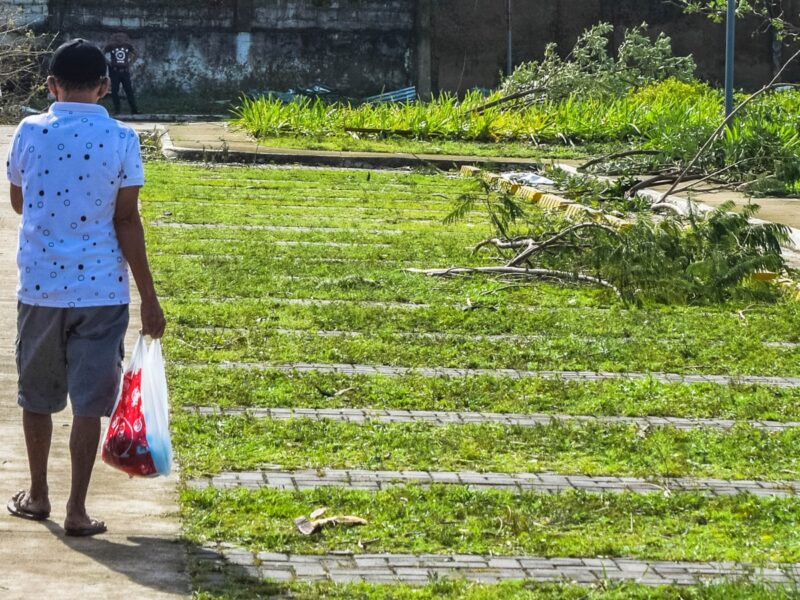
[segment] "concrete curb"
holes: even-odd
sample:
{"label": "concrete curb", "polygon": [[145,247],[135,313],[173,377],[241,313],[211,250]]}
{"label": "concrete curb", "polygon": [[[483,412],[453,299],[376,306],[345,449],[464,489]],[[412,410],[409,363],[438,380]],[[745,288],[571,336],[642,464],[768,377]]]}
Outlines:
{"label": "concrete curb", "polygon": [[467,156],[368,152],[315,151],[275,148],[259,148],[255,151],[239,151],[189,148],[176,146],[169,136],[167,127],[162,127],[167,133],[162,139],[162,152],[167,159],[195,162],[300,165],[305,166],[368,169],[391,169],[429,167],[445,170],[456,169],[463,166],[476,165],[504,170],[528,169],[540,163],[532,159],[495,158]]}

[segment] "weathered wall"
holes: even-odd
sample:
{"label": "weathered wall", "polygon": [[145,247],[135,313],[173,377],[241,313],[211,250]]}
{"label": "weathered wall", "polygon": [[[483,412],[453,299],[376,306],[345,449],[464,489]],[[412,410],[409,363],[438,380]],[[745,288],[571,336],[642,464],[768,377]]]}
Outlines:
{"label": "weathered wall", "polygon": [[250,89],[282,89],[304,87],[318,82],[351,93],[374,93],[411,84],[413,77],[413,58],[414,0],[122,0],[112,3],[102,0],[50,0],[50,27],[68,37],[80,36],[101,43],[114,31],[125,30],[142,56],[136,74],[139,85],[152,91],[197,90],[212,94],[234,93]]}
{"label": "weathered wall", "polygon": [[3,17],[9,16],[15,19],[19,23],[29,26],[42,26],[46,24],[48,17],[49,0],[0,0],[0,9],[3,13]]}
{"label": "weathered wall", "polygon": [[[570,50],[580,33],[598,21],[608,21],[619,26],[632,26],[647,22],[653,35],[663,31],[672,36],[675,53],[679,55],[693,54],[698,65],[698,73],[702,78],[718,82],[724,75],[724,26],[710,23],[705,17],[684,15],[676,6],[661,0],[514,0],[513,34],[515,63],[541,58],[547,43],[556,41],[561,49]],[[435,0],[432,28],[435,33],[432,60],[433,86],[451,90],[465,90],[475,86],[491,87],[497,84],[506,63],[506,2],[501,0]],[[761,86],[772,74],[771,41],[768,35],[753,35],[754,22],[744,22],[739,25],[737,39],[737,85],[748,87]],[[786,0],[787,14],[800,14],[800,1]],[[617,33],[621,39],[621,28]]]}
{"label": "weathered wall", "polygon": [[[20,8],[25,22],[36,22],[67,37],[82,36],[101,43],[114,31],[126,30],[143,56],[135,74],[139,86],[155,92],[194,91],[209,95],[230,95],[249,90],[300,88],[319,82],[349,94],[368,94],[416,83],[424,90],[429,79],[432,89],[463,91],[472,87],[494,87],[506,62],[505,0],[114,0],[0,0],[0,4]],[[717,82],[722,77],[724,57],[724,29],[699,16],[687,16],[666,0],[514,0],[514,62],[541,58],[547,42],[557,41],[562,49],[570,49],[581,31],[603,19],[625,27],[647,21],[653,34],[663,30],[673,37],[676,54],[694,54],[701,77]],[[737,84],[753,88],[769,78],[772,68],[769,35],[752,36],[753,22],[739,26]],[[783,0],[788,14],[800,14],[800,0]]]}

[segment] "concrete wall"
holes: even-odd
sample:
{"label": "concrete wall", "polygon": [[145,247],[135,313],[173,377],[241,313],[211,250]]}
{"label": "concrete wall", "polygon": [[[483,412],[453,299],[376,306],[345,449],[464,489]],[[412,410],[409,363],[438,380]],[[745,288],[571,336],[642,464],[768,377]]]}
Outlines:
{"label": "concrete wall", "polygon": [[[506,0],[115,0],[0,0],[0,4],[21,9],[22,18],[68,37],[82,36],[102,44],[113,31],[126,30],[143,57],[136,71],[137,86],[153,92],[190,91],[224,97],[251,90],[299,88],[319,82],[352,95],[370,94],[415,83],[422,89],[461,91],[474,87],[494,87],[506,62]],[[676,54],[694,54],[701,77],[717,82],[722,78],[724,57],[724,28],[700,16],[687,16],[666,0],[514,0],[514,62],[541,58],[546,44],[556,40],[563,50],[570,49],[581,31],[603,19],[625,27],[648,21],[653,34],[663,30],[673,37]],[[754,88],[769,78],[772,70],[771,40],[768,35],[752,35],[754,23],[740,24],[738,43],[737,85]],[[787,14],[800,14],[800,0],[783,0]]]}
{"label": "concrete wall", "polygon": [[368,94],[412,84],[413,75],[414,0],[140,0],[110,3],[105,0],[50,0],[50,28],[68,37],[81,36],[101,43],[114,31],[125,30],[142,56],[135,73],[139,86],[153,92],[201,90],[212,95],[236,94],[241,90],[282,89],[304,87],[318,82],[349,93]]}
{"label": "concrete wall", "polygon": [[3,17],[10,16],[19,23],[28,26],[40,27],[46,24],[48,17],[49,0],[0,0],[0,13]]}

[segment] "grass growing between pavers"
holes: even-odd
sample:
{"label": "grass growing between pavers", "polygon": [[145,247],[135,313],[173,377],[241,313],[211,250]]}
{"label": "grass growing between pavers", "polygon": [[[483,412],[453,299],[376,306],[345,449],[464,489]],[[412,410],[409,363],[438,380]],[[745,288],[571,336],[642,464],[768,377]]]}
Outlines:
{"label": "grass growing between pavers", "polygon": [[[650,381],[567,382],[539,379],[346,376],[312,373],[298,374],[213,367],[217,361],[276,362],[349,362],[425,366],[676,371],[685,373],[783,375],[797,373],[797,348],[764,347],[763,341],[800,341],[797,304],[747,292],[723,306],[626,308],[604,290],[541,283],[515,287],[478,278],[433,280],[401,271],[407,266],[448,266],[491,259],[471,256],[471,247],[489,232],[484,219],[476,212],[467,222],[444,226],[440,221],[461,195],[485,193],[474,181],[426,173],[170,165],[151,162],[142,202],[155,275],[172,326],[166,344],[170,375],[174,405],[389,408],[622,415],[653,415],[792,420],[800,415],[795,390],[744,385],[661,384]],[[460,486],[441,488],[404,487],[373,493],[330,488],[309,492],[182,490],[182,504],[187,534],[194,540],[230,541],[261,550],[293,549],[310,553],[353,548],[361,537],[380,538],[369,549],[437,548],[439,552],[473,551],[668,557],[716,557],[734,560],[794,560],[798,551],[790,531],[798,509],[794,499],[702,498],[694,494],[595,496],[572,493],[549,495],[472,492]],[[642,476],[678,475],[797,479],[797,435],[793,430],[771,434],[741,425],[728,432],[588,424],[556,424],[532,428],[479,425],[437,427],[432,425],[258,420],[245,417],[202,417],[174,411],[174,438],[184,477],[265,466],[501,471],[535,471]],[[739,583],[719,588],[663,589],[617,586],[601,589],[542,585],[439,583],[418,590],[401,586],[275,585],[235,577],[221,593],[197,583],[198,597],[256,597],[278,593],[310,598],[543,597],[776,597],[770,589]],[[332,530],[312,540],[294,533],[293,518],[318,506],[366,515],[377,532]],[[469,339],[494,335],[537,336],[536,340]],[[323,300],[329,304],[289,304],[280,300]]]}
{"label": "grass growing between pavers", "polygon": [[350,584],[319,583],[315,584],[288,584],[257,581],[237,573],[225,574],[214,573],[218,578],[212,584],[202,566],[195,570],[196,600],[250,600],[254,598],[291,598],[299,600],[548,600],[785,600],[800,597],[797,590],[745,581],[739,582],[715,583],[696,587],[676,586],[653,587],[629,583],[606,583],[591,587],[566,584],[553,584],[517,581],[490,585],[460,581],[441,581],[422,587],[402,585]]}
{"label": "grass growing between pavers", "polygon": [[530,344],[501,340],[480,341],[464,340],[449,344],[430,338],[407,339],[400,343],[390,335],[321,337],[313,333],[277,334],[271,331],[201,330],[177,327],[175,338],[166,345],[173,360],[186,362],[209,361],[269,362],[274,364],[307,362],[318,363],[372,364],[413,367],[437,366],[446,368],[544,370],[579,370],[626,372],[711,372],[721,374],[795,375],[800,373],[800,348],[765,348],[753,339],[739,347],[711,346],[700,341],[692,343],[680,342],[630,343],[623,339],[597,341],[563,337],[538,341]]}
{"label": "grass growing between pavers", "polygon": [[[355,553],[444,553],[557,557],[625,557],[648,560],[771,562],[800,562],[800,541],[796,534],[796,524],[800,518],[800,500],[740,496],[709,498],[687,493],[670,496],[623,494],[604,495],[574,492],[547,495],[532,493],[514,494],[494,490],[479,492],[460,487],[435,486],[431,488],[398,487],[376,492],[325,488],[301,492],[288,492],[266,489],[251,491],[183,490],[182,513],[188,538],[195,543],[230,542],[256,552],[315,554],[349,550]],[[359,515],[369,522],[360,528],[330,528],[314,537],[299,536],[292,520],[325,506],[331,514]]]}
{"label": "grass growing between pavers", "polygon": [[534,378],[515,380],[484,376],[460,378],[428,377],[414,374],[396,377],[359,375],[351,376],[326,373],[294,373],[213,367],[189,368],[172,365],[167,376],[173,388],[172,401],[174,406],[207,406],[229,408],[360,408],[515,413],[542,413],[617,416],[669,416],[693,418],[792,421],[800,420],[800,388],[774,388],[756,385],[670,384],[647,380],[613,380],[581,382]]}
{"label": "grass growing between pavers", "polygon": [[504,426],[497,424],[475,424],[440,426],[424,423],[371,423],[359,424],[302,419],[280,422],[241,416],[222,417],[181,414],[173,420],[174,435],[183,472],[188,477],[202,474],[256,469],[265,464],[277,464],[286,469],[332,467],[345,469],[516,472],[553,471],[566,474],[652,476],[688,476],[745,479],[799,479],[800,429],[770,433],[741,424],[730,431],[708,430],[679,431],[665,426],[643,433],[633,425],[557,423],[533,427]]}
{"label": "grass growing between pavers", "polygon": [[[376,311],[369,294],[357,289],[359,280],[348,282],[342,279],[340,289],[349,289],[349,294],[330,295],[322,300],[345,300],[335,306],[282,306],[270,298],[243,296],[209,298],[200,290],[185,289],[167,300],[170,312],[182,325],[203,326],[254,327],[268,320],[280,328],[317,330],[367,331],[446,332],[468,334],[566,335],[661,339],[696,339],[722,341],[748,340],[800,342],[800,330],[797,325],[800,314],[798,306],[788,301],[756,311],[735,305],[713,310],[670,309],[666,310],[629,310],[619,307],[592,307],[590,298],[577,293],[570,299],[568,289],[553,294],[533,287],[532,299],[534,306],[508,305],[502,297],[479,297],[476,292],[466,297],[451,297],[452,305],[434,305],[382,306]],[[279,298],[295,298],[288,285]],[[408,298],[398,297],[395,302],[408,302]],[[320,282],[320,293],[328,286]]]}

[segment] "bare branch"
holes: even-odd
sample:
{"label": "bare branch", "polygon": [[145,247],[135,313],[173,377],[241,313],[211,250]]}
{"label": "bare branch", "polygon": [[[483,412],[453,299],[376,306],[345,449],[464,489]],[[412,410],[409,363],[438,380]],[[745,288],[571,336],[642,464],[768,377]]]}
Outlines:
{"label": "bare branch", "polygon": [[620,152],[610,153],[588,161],[577,167],[577,171],[584,171],[598,164],[611,160],[639,155],[662,155],[664,152],[657,150],[641,150],[632,150]]}
{"label": "bare branch", "polygon": [[800,55],[800,50],[798,50],[784,64],[770,82],[759,90],[752,94],[738,105],[734,109],[723,121],[721,125],[717,128],[703,145],[681,174],[663,195],[662,200],[666,198],[673,193],[680,183],[694,167],[700,158],[734,118],[743,108],[755,99],[770,90],[779,85],[778,82],[790,64],[794,62]]}
{"label": "bare branch", "polygon": [[605,231],[615,236],[619,236],[618,232],[609,226],[598,223],[589,222],[574,225],[566,228],[544,242],[530,244],[527,248],[508,263],[506,267],[516,267],[525,262],[533,253],[543,250],[561,240],[567,236],[584,229],[597,229]]}
{"label": "bare branch", "polygon": [[507,267],[459,267],[444,269],[420,269],[414,268],[404,269],[408,272],[423,274],[430,276],[447,277],[472,274],[484,274],[507,275],[519,277],[541,279],[553,279],[561,281],[572,281],[605,287],[614,291],[616,295],[622,297],[619,289],[609,282],[603,279],[579,273],[547,269],[529,269],[505,266]]}

